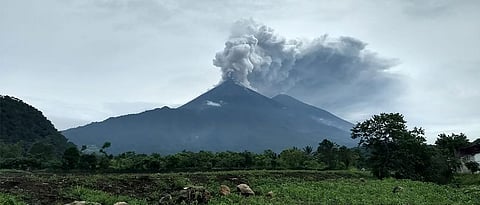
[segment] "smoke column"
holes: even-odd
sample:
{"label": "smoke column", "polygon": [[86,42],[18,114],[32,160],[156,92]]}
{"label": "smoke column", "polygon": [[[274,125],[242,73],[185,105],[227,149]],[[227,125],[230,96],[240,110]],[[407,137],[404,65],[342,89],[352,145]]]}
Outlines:
{"label": "smoke column", "polygon": [[397,63],[390,59],[379,58],[377,54],[366,49],[366,43],[351,37],[330,38],[326,34],[311,40],[289,40],[275,33],[273,29],[252,20],[252,19],[238,21],[233,25],[230,37],[225,44],[224,50],[217,53],[212,63],[221,69],[223,80],[232,79],[238,83],[254,89],[267,96],[272,96],[282,93],[288,94],[306,101],[326,108],[330,107],[363,103],[373,100],[385,100],[398,82],[395,76],[387,71]]}

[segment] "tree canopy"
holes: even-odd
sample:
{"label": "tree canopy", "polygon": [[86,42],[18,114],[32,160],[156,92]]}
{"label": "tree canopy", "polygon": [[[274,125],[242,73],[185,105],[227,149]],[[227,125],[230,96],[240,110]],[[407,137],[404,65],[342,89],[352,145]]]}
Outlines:
{"label": "tree canopy", "polygon": [[372,169],[373,174],[379,178],[391,177],[421,180],[437,181],[436,176],[442,177],[431,173],[434,172],[442,172],[442,170],[434,170],[434,167],[439,168],[439,163],[445,163],[444,158],[440,157],[434,158],[435,150],[427,145],[424,135],[424,129],[416,127],[408,131],[403,115],[396,113],[382,113],[379,115],[375,115],[371,118],[361,123],[358,123],[352,130],[352,138],[356,139],[360,139],[359,145],[365,148],[371,152],[369,159],[369,163]]}

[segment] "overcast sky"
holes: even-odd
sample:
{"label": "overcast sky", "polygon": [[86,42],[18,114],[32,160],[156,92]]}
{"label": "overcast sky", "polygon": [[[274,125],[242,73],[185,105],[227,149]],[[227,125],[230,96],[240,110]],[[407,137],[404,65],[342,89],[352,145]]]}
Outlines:
{"label": "overcast sky", "polygon": [[309,1],[280,0],[264,1],[187,1],[177,0],[165,1],[143,0],[48,0],[39,1],[0,0],[0,94],[15,96],[39,109],[61,130],[120,115],[139,112],[166,105],[173,107],[183,104],[215,86],[222,78],[221,69],[213,65],[216,53],[224,50],[226,42],[232,34],[232,27],[237,20],[250,19],[274,29],[275,34],[287,39],[306,41],[317,39],[326,34],[333,39],[344,37],[350,37],[366,44],[366,50],[378,58],[393,62],[382,71],[394,77],[401,89],[380,86],[371,88],[373,93],[382,93],[383,98],[372,97],[358,101],[353,98],[351,103],[337,102],[327,104],[320,99],[346,91],[330,86],[327,94],[315,93],[310,97],[295,96],[307,102],[328,110],[354,123],[381,112],[402,112],[410,126],[420,126],[426,129],[428,141],[432,143],[439,133],[464,132],[471,140],[480,137],[480,26],[480,0],[448,0],[326,1],[317,0]]}

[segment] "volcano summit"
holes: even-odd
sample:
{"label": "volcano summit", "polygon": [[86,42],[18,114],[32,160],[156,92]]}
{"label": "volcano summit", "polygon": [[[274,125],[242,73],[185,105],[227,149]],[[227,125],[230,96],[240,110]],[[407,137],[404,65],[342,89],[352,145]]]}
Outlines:
{"label": "volcano summit", "polygon": [[324,139],[328,139],[341,145],[353,146],[357,143],[349,137],[352,124],[326,111],[304,103],[292,97],[285,95],[279,95],[269,98],[258,93],[231,80],[227,80],[207,92],[178,108],[165,107],[134,114],[110,118],[101,122],[96,122],[83,126],[66,130],[62,132],[68,139],[78,145],[95,145],[100,146],[107,141],[113,143],[110,152],[117,153],[132,151],[139,153],[160,153],[165,154],[178,152],[183,150],[194,151],[204,150],[211,151],[247,151],[260,152],[267,149],[271,149],[277,152],[292,146],[302,147],[308,145],[314,146]]}

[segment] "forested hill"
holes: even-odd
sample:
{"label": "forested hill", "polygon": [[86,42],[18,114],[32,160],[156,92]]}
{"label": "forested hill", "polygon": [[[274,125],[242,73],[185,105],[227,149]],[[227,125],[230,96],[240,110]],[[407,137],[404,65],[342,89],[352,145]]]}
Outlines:
{"label": "forested hill", "polygon": [[61,155],[67,146],[67,140],[39,110],[14,97],[0,95],[0,144],[20,144],[25,151],[31,150],[31,148],[43,150],[44,149],[52,149],[56,155]]}

